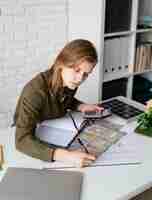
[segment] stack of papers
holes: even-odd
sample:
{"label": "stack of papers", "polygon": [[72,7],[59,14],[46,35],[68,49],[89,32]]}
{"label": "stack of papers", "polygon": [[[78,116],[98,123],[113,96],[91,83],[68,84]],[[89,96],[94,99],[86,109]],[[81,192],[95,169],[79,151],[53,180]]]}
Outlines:
{"label": "stack of papers", "polygon": [[[38,126],[36,130],[36,137],[37,137],[42,141],[46,142],[50,144],[57,145],[55,146],[67,147],[67,146],[72,139],[73,139],[77,132],[76,128],[74,126],[72,119],[67,115],[64,117],[60,118],[51,120],[47,120],[38,125]],[[79,112],[75,112],[72,114],[74,118],[78,128],[79,128],[84,119],[83,120],[82,114],[79,113]]]}

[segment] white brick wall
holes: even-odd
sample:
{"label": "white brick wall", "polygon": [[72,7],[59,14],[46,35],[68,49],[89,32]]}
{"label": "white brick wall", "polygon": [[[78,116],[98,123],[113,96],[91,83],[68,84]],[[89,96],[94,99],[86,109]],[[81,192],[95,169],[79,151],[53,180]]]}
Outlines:
{"label": "white brick wall", "polygon": [[46,69],[50,60],[53,60],[56,54],[59,50],[64,45],[67,40],[68,33],[67,32],[68,21],[67,18],[68,15],[67,10],[67,0],[0,0],[0,127],[5,127],[10,125],[17,98],[26,82],[34,76],[37,73]]}

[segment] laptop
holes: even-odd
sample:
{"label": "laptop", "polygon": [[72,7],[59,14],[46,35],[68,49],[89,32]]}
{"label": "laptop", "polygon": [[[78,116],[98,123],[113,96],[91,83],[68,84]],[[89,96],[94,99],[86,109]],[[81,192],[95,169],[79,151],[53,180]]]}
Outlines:
{"label": "laptop", "polygon": [[80,200],[81,187],[82,181],[82,177],[83,179],[82,173],[73,171],[49,170],[30,169],[28,168],[15,168],[9,167],[4,177],[0,183],[0,199],[5,200],[60,200]]}

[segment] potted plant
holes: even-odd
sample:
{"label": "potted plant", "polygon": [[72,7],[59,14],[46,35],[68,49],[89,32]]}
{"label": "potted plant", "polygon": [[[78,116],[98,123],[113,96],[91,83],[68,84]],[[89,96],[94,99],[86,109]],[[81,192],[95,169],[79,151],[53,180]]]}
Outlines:
{"label": "potted plant", "polygon": [[138,125],[135,130],[135,132],[140,133],[145,135],[150,136],[152,137],[152,107],[151,107],[144,112],[145,113],[140,114],[137,120]]}

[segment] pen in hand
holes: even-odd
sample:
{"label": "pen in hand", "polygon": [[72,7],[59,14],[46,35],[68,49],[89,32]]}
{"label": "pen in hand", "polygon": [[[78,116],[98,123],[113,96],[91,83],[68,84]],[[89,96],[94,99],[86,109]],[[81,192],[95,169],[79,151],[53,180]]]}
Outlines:
{"label": "pen in hand", "polygon": [[[88,123],[88,121],[87,120],[83,121],[86,122],[81,124],[82,125],[79,129],[71,113],[71,110],[69,109],[67,109],[67,112],[70,117],[71,118],[75,128],[76,128],[77,132],[78,133],[82,132],[85,127]],[[77,138],[78,141],[81,146],[83,146],[84,149],[86,153],[89,153],[88,149],[86,147],[83,143],[80,138]]]}
{"label": "pen in hand", "polygon": [[84,144],[80,139],[81,138],[77,138],[78,142],[82,145],[85,151],[85,152],[89,154],[89,152],[85,145]]}
{"label": "pen in hand", "polygon": [[69,109],[67,109],[67,112],[72,121],[74,126],[77,131],[80,129],[78,128],[74,119],[71,113],[71,110]]}

